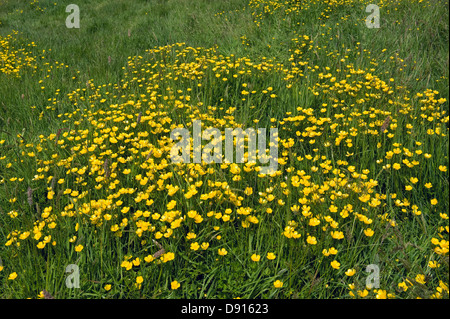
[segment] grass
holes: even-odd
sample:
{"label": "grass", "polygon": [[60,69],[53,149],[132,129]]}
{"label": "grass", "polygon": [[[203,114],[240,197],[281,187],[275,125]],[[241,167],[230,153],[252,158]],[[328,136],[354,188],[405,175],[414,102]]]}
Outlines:
{"label": "grass", "polygon": [[[0,209],[0,298],[44,298],[44,290],[59,298],[448,298],[448,3],[443,1],[385,1],[380,5],[381,29],[365,27],[367,0],[294,1],[238,0],[79,1],[80,29],[65,28],[66,6],[72,2],[0,0]],[[203,127],[230,128],[279,128],[279,160],[277,173],[263,176],[249,164],[170,164],[170,133],[178,124],[191,130],[194,119],[201,119]],[[80,289],[68,288],[66,267],[72,263],[79,267]],[[376,265],[380,271],[380,288],[367,289],[367,265]]]}

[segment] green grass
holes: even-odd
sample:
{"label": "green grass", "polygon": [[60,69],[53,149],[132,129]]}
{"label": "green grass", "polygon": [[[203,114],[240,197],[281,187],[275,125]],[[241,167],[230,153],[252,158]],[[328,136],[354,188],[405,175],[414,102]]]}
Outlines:
{"label": "green grass", "polygon": [[[349,284],[354,284],[354,296],[365,290],[366,265],[379,265],[381,289],[400,298],[435,297],[443,283],[448,286],[448,215],[448,158],[448,1],[389,1],[381,9],[381,29],[368,29],[364,23],[368,1],[275,1],[264,7],[270,1],[200,0],[80,1],[80,29],[65,28],[67,1],[0,1],[0,40],[18,31],[0,53],[23,49],[36,59],[20,68],[18,77],[0,72],[0,175],[0,257],[4,267],[0,274],[0,298],[35,298],[44,289],[59,298],[349,298]],[[174,123],[190,126],[191,119],[201,117],[205,124],[217,127],[279,127],[282,141],[292,138],[295,145],[280,147],[280,155],[288,164],[279,165],[280,175],[260,178],[255,171],[241,173],[241,180],[234,180],[230,168],[212,164],[213,172],[199,175],[193,167],[168,165],[155,170],[154,186],[164,173],[174,173],[166,181],[182,189],[172,197],[164,189],[151,192],[152,207],[136,202],[131,194],[119,197],[130,209],[122,237],[115,236],[109,227],[122,216],[118,208],[112,209],[112,220],[95,225],[88,215],[59,216],[71,202],[77,210],[90,201],[104,199],[113,194],[105,180],[97,183],[93,174],[86,176],[83,187],[72,167],[87,167],[90,173],[96,166],[90,157],[72,149],[78,140],[70,140],[65,133],[76,129],[79,139],[89,144],[105,133],[92,119],[125,133],[149,108],[150,93],[154,92],[154,118],[132,128],[154,147],[162,147]],[[136,221],[147,220],[133,214],[142,209],[163,214],[172,198],[184,216],[191,210],[198,210],[206,220],[198,225],[188,217],[173,235],[158,239],[166,251],[175,252],[176,259],[167,263],[143,262],[144,257],[160,248],[153,242],[154,230],[138,237]],[[145,146],[134,153],[135,144],[121,140],[116,145],[106,138],[102,145],[122,158],[135,157],[127,164],[116,163],[120,187],[143,190],[134,176],[145,173]],[[48,231],[55,243],[40,250],[32,237],[6,245],[17,231],[32,230],[42,219],[43,207],[52,207],[58,227]],[[199,196],[213,190],[208,181],[227,181],[233,192],[242,197],[243,207],[252,207],[259,222],[243,229],[243,217],[235,213],[239,206],[229,195],[210,200],[200,200]],[[81,289],[67,289],[65,267],[70,264],[79,265]],[[373,198],[378,195],[382,204],[371,206],[359,199],[371,179],[378,181]],[[203,76],[195,78],[173,75],[184,68],[183,63],[200,63]],[[99,160],[97,176],[106,176],[106,158],[110,165],[115,159],[98,148],[91,153]],[[293,186],[290,179],[303,169],[316,187],[309,196],[308,185]],[[209,249],[193,251],[185,235],[192,230],[198,235],[194,241],[210,243]],[[301,215],[303,197],[321,223],[316,227],[308,225],[311,217]],[[329,216],[339,221],[338,230],[343,232],[344,240],[331,239]],[[229,223],[206,215],[210,210],[224,212],[227,208],[233,210]],[[300,239],[287,238],[282,233],[291,221],[296,221]],[[68,188],[86,191],[87,196],[76,201],[62,193]],[[446,241],[447,253],[436,254],[432,238]],[[142,259],[129,271],[120,265],[129,256]],[[182,195],[198,180],[203,183],[191,199]],[[55,156],[75,159],[65,167],[50,161]],[[260,203],[268,188],[273,187],[274,201]],[[347,204],[354,206],[348,219],[338,216]],[[399,289],[398,283],[408,280],[414,283],[405,293]],[[112,122],[110,116],[129,115],[129,121]],[[339,254],[326,257],[321,251],[335,247]],[[333,178],[345,179],[345,187],[332,186]],[[373,220],[370,225],[358,220],[356,212]],[[179,100],[192,108],[177,109],[174,100]],[[379,133],[388,115],[391,119],[385,133]],[[329,267],[334,258],[342,264],[339,270]],[[259,70],[239,59],[245,58],[254,64],[268,69]],[[426,275],[426,285],[414,281],[420,274]],[[402,169],[385,168],[385,164],[401,163]],[[33,204],[28,204],[27,189],[33,189]],[[307,244],[308,235],[317,237],[317,245]],[[182,284],[178,290],[169,289],[174,279]],[[137,276],[145,278],[140,290],[135,285]],[[353,278],[343,274],[349,268],[357,269]],[[249,259],[254,252],[262,256],[259,263]],[[430,259],[441,263],[439,268],[428,267]],[[423,102],[418,94],[430,93],[429,101]],[[352,175],[352,166],[356,173],[368,175],[366,180]],[[275,261],[266,259],[268,251],[277,254]],[[48,186],[55,190],[54,199],[48,198]],[[409,169],[403,160],[419,161]],[[371,238],[363,233],[368,227],[375,231]],[[385,153],[399,149],[391,161]],[[245,188],[252,187],[254,196],[244,195]],[[282,289],[273,287],[276,280],[284,281]],[[335,85],[344,79],[351,89]],[[221,247],[229,251],[225,257],[217,254]],[[54,137],[65,141],[66,147],[54,142]],[[85,247],[80,253],[73,249],[79,243]],[[328,211],[331,204],[339,207],[336,213]],[[15,271],[19,276],[11,281],[7,277]],[[340,134],[346,134],[339,145],[335,142]],[[382,294],[371,290],[368,299]],[[119,173],[125,168],[132,169],[129,175]],[[422,214],[412,214],[414,204]],[[154,164],[165,164],[153,155]],[[113,286],[107,293],[104,288],[107,283]],[[243,96],[242,90],[257,91]],[[18,216],[11,219],[10,211],[16,211]],[[406,185],[413,185],[414,191],[405,190]],[[290,207],[300,205],[298,214]],[[419,151],[432,155],[427,160]],[[34,178],[38,174],[46,175],[42,180]],[[449,298],[444,286],[441,295]],[[163,225],[148,218],[156,227]],[[409,182],[415,176],[420,183]],[[430,135],[430,129],[441,133]]]}

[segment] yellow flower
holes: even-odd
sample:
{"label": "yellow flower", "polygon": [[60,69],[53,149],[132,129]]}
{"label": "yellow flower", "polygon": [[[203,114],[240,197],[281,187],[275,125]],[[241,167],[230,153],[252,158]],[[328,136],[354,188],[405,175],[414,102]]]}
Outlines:
{"label": "yellow flower", "polygon": [[174,259],[175,258],[175,254],[171,252],[167,252],[169,253],[165,253],[161,258],[162,258],[163,263],[165,263]]}
{"label": "yellow flower", "polygon": [[251,256],[251,260],[255,262],[259,262],[261,257],[260,255],[254,254]]}
{"label": "yellow flower", "polygon": [[442,165],[441,166],[440,164],[439,169],[441,172],[446,172],[447,171],[447,167]]}
{"label": "yellow flower", "polygon": [[117,143],[118,142],[116,138],[114,137],[110,137],[109,141],[114,144],[115,143]]}
{"label": "yellow flower", "polygon": [[354,269],[348,269],[345,273],[345,275],[350,277],[354,275],[356,272],[356,270]]}
{"label": "yellow flower", "polygon": [[276,280],[273,284],[275,288],[281,288],[283,286],[283,282],[279,280]]}
{"label": "yellow flower", "polygon": [[336,239],[343,239],[344,237],[344,236],[343,232],[339,231],[333,231],[330,233],[333,238]]}
{"label": "yellow flower", "polygon": [[175,280],[176,281],[172,281],[171,284],[171,289],[174,290],[178,289],[180,287],[180,283],[179,282]]}
{"label": "yellow flower", "polygon": [[368,237],[369,237],[373,236],[374,232],[371,228],[368,228],[364,230],[364,234]]}
{"label": "yellow flower", "polygon": [[83,249],[84,248],[83,245],[80,244],[80,245],[75,246],[75,251],[77,252],[81,252]]}
{"label": "yellow flower", "polygon": [[384,290],[378,289],[376,297],[376,299],[387,299],[387,295],[386,290]]}
{"label": "yellow flower", "polygon": [[428,266],[431,268],[437,268],[441,266],[439,265],[441,264],[437,263],[437,261],[433,260],[435,261],[429,261]]}
{"label": "yellow flower", "polygon": [[317,241],[315,237],[313,236],[308,236],[307,239],[307,243],[312,245],[316,245],[317,243]]}
{"label": "yellow flower", "polygon": [[140,289],[143,281],[144,281],[143,277],[142,276],[138,276],[136,279],[136,281],[135,285],[137,289]]}
{"label": "yellow flower", "polygon": [[200,245],[199,246],[198,242],[193,242],[195,243],[191,243],[190,248],[192,250],[197,251],[199,249]]}
{"label": "yellow flower", "polygon": [[226,249],[224,248],[220,248],[222,249],[218,249],[218,254],[222,256],[224,256],[228,253]]}
{"label": "yellow flower", "polygon": [[398,287],[402,289],[403,291],[407,291],[408,287],[406,283],[404,282],[402,282],[398,284]]}
{"label": "yellow flower", "polygon": [[197,235],[195,233],[191,232],[190,232],[186,235],[186,239],[188,240],[193,239],[195,239]]}
{"label": "yellow flower", "polygon": [[8,280],[12,280],[16,279],[18,275],[16,274],[18,273],[14,272],[10,274],[8,278]]}
{"label": "yellow flower", "polygon": [[205,242],[204,241],[201,245],[201,247],[204,251],[205,250],[209,247],[209,243]]}
{"label": "yellow flower", "polygon": [[419,274],[415,277],[415,281],[419,283],[424,285],[426,283],[425,279],[425,275],[421,274]]}
{"label": "yellow flower", "polygon": [[268,252],[266,257],[268,258],[266,259],[273,260],[277,257],[276,256],[274,253],[270,252]]}
{"label": "yellow flower", "polygon": [[333,247],[331,247],[328,252],[330,253],[328,254],[331,254],[336,255],[338,252],[338,250]]}
{"label": "yellow flower", "polygon": [[334,205],[332,205],[329,207],[329,211],[333,213],[337,212],[338,209],[339,208]]}
{"label": "yellow flower", "polygon": [[140,259],[138,256],[136,259],[132,261],[132,264],[135,266],[139,266],[140,264]]}
{"label": "yellow flower", "polygon": [[367,289],[365,289],[362,291],[357,290],[359,291],[357,292],[359,296],[363,298],[367,296],[369,293]]}
{"label": "yellow flower", "polygon": [[106,284],[104,287],[105,290],[107,291],[111,290],[111,286],[112,288],[111,284]]}
{"label": "yellow flower", "polygon": [[331,265],[334,269],[339,269],[340,267],[340,263],[338,261],[334,260],[330,263]]}
{"label": "yellow flower", "polygon": [[144,261],[148,263],[154,260],[153,254],[152,256],[151,254],[149,255],[145,257],[144,256]]}
{"label": "yellow flower", "polygon": [[433,200],[432,198],[430,202],[431,204],[432,205],[437,205],[438,201],[435,197]]}

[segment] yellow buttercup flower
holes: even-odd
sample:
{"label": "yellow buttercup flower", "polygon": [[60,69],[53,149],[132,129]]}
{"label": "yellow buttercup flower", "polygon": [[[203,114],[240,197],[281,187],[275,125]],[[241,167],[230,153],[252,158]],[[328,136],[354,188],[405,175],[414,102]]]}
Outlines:
{"label": "yellow buttercup flower", "polygon": [[18,275],[16,274],[18,273],[14,272],[12,273],[8,276],[8,280],[12,280],[16,279]]}
{"label": "yellow buttercup flower", "polygon": [[180,283],[179,282],[175,280],[176,281],[172,281],[171,284],[171,289],[174,290],[178,289],[180,287]]}
{"label": "yellow buttercup flower", "polygon": [[334,260],[330,263],[331,265],[334,269],[339,269],[340,267],[340,263],[338,261]]}
{"label": "yellow buttercup flower", "polygon": [[316,245],[317,243],[317,241],[315,237],[313,236],[308,236],[307,239],[307,243],[311,245]]}
{"label": "yellow buttercup flower", "polygon": [[369,237],[373,236],[374,232],[371,228],[368,228],[364,230],[364,234],[368,237]]}
{"label": "yellow buttercup flower", "polygon": [[259,262],[261,257],[260,255],[254,254],[251,256],[251,260],[255,262]]}
{"label": "yellow buttercup flower", "polygon": [[83,245],[80,244],[80,245],[75,246],[75,251],[77,252],[81,252],[83,249],[84,248]]}
{"label": "yellow buttercup flower", "polygon": [[283,286],[283,282],[279,280],[276,280],[273,284],[275,288],[282,288]]}
{"label": "yellow buttercup flower", "polygon": [[421,274],[419,274],[415,277],[415,281],[419,283],[424,285],[426,284],[425,275]]}
{"label": "yellow buttercup flower", "polygon": [[276,256],[274,253],[270,252],[268,252],[266,257],[268,258],[266,259],[273,260],[277,257]]}
{"label": "yellow buttercup flower", "polygon": [[356,270],[354,269],[348,269],[345,273],[345,275],[350,277],[354,275],[356,272]]}
{"label": "yellow buttercup flower", "polygon": [[195,243],[191,243],[190,248],[192,250],[197,251],[200,247],[201,246],[197,243],[199,242],[193,242]]}

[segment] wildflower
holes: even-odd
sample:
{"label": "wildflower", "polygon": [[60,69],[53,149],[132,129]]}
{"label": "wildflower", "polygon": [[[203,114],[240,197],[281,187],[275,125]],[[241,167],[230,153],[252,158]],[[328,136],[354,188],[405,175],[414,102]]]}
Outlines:
{"label": "wildflower", "polygon": [[136,281],[135,285],[137,289],[141,289],[142,282],[144,281],[143,277],[142,276],[138,276],[136,279]]}
{"label": "wildflower", "polygon": [[354,269],[348,269],[345,273],[345,275],[350,277],[354,275],[356,272],[356,270]]}
{"label": "wildflower", "polygon": [[8,280],[12,280],[16,279],[18,275],[16,274],[18,273],[14,272],[12,273],[8,276]]}
{"label": "wildflower", "polygon": [[266,257],[268,258],[266,259],[273,260],[277,257],[276,256],[274,253],[270,252],[268,252]]}
{"label": "wildflower", "polygon": [[333,238],[336,239],[343,239],[344,237],[344,236],[343,232],[339,231],[333,231],[330,233]]}
{"label": "wildflower", "polygon": [[153,255],[149,254],[151,255],[146,255],[148,256],[144,257],[144,261],[148,263],[152,262],[154,259]]}
{"label": "wildflower", "polygon": [[166,252],[168,253],[163,254],[161,258],[163,262],[164,263],[165,263],[174,259],[175,258],[175,254],[171,252]]}
{"label": "wildflower", "polygon": [[334,269],[339,269],[340,267],[340,263],[338,261],[334,260],[330,263],[331,265]]}
{"label": "wildflower", "polygon": [[387,295],[386,290],[384,290],[378,289],[377,292],[376,299],[387,299]]}
{"label": "wildflower", "polygon": [[255,262],[259,262],[261,257],[261,256],[254,253],[251,257],[251,260]]}
{"label": "wildflower", "polygon": [[371,228],[368,228],[364,230],[364,234],[368,237],[369,237],[373,236],[374,232]]}
{"label": "wildflower", "polygon": [[307,243],[311,245],[316,245],[317,243],[317,241],[315,237],[313,236],[308,236],[307,239]]}
{"label": "wildflower", "polygon": [[431,268],[436,268],[440,267],[440,264],[436,262],[438,261],[433,260],[435,261],[430,261],[428,262],[428,266]]}
{"label": "wildflower", "polygon": [[194,233],[192,232],[190,232],[186,235],[186,239],[189,240],[194,239],[198,236]]}
{"label": "wildflower", "polygon": [[415,281],[419,283],[424,285],[426,283],[425,279],[425,275],[421,274],[419,274],[415,277]]}
{"label": "wildflower", "polygon": [[107,284],[104,286],[104,290],[107,291],[111,290],[112,287],[111,284]]}
{"label": "wildflower", "polygon": [[218,254],[222,256],[224,256],[228,253],[226,249],[224,248],[220,248],[222,249],[218,249]]}
{"label": "wildflower", "polygon": [[178,289],[180,287],[180,283],[179,282],[175,280],[176,281],[172,281],[171,284],[171,289],[174,290]]}
{"label": "wildflower", "polygon": [[190,248],[192,250],[197,251],[200,247],[201,246],[197,243],[199,242],[193,242],[195,243],[191,243]]}
{"label": "wildflower", "polygon": [[408,287],[406,283],[404,282],[402,282],[398,284],[398,287],[404,291],[404,292],[407,291]]}
{"label": "wildflower", "polygon": [[365,289],[362,291],[357,290],[359,291],[357,292],[359,296],[363,298],[367,296],[369,293],[367,289]]}
{"label": "wildflower", "polygon": [[276,280],[273,284],[275,288],[282,288],[283,284],[284,283],[279,280]]}
{"label": "wildflower", "polygon": [[77,252],[81,252],[83,249],[84,248],[83,245],[80,244],[80,245],[75,246],[75,251]]}
{"label": "wildflower", "polygon": [[445,166],[441,165],[437,168],[442,172],[446,172],[447,171],[447,167]]}

